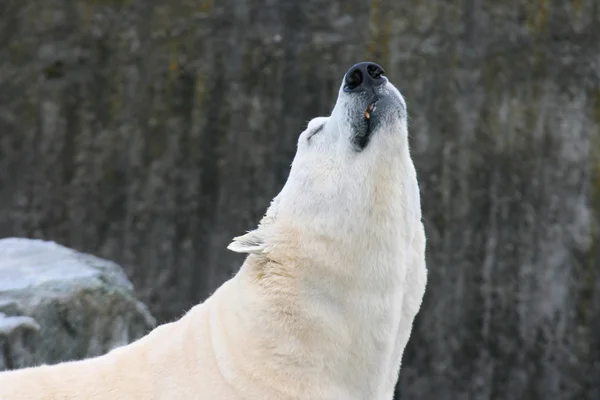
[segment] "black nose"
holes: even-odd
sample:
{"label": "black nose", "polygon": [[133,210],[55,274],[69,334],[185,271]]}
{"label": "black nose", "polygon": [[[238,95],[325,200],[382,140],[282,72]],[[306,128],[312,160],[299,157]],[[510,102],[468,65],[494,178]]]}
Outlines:
{"label": "black nose", "polygon": [[362,62],[355,65],[349,69],[345,76],[344,83],[344,91],[349,92],[356,92],[371,89],[382,84],[386,81],[383,76],[385,72],[381,66],[372,62]]}

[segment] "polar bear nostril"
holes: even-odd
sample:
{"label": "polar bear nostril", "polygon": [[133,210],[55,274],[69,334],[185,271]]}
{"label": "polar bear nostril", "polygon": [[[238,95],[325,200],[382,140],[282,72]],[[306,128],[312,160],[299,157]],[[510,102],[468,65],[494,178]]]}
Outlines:
{"label": "polar bear nostril", "polygon": [[381,76],[385,73],[382,67],[374,63],[370,63],[372,64],[367,65],[367,71],[370,76],[374,79],[376,80],[381,78]]}
{"label": "polar bear nostril", "polygon": [[345,81],[346,85],[347,88],[352,90],[360,86],[363,80],[363,76],[361,71],[357,67],[353,70],[349,71],[346,75]]}

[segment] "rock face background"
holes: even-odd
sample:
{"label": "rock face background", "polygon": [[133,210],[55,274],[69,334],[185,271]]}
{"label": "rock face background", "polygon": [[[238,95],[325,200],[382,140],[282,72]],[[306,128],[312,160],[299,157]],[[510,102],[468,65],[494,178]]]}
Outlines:
{"label": "rock face background", "polygon": [[401,399],[579,399],[600,397],[600,231],[600,3],[595,0],[436,1],[348,0],[174,0],[167,3],[151,0],[3,0],[0,11],[0,235],[45,238],[119,262],[160,321],[178,317],[236,271],[243,258],[224,249],[232,237],[252,228],[286,179],[298,135],[310,118],[329,113],[344,71],[364,58],[380,62],[406,97],[411,117],[411,145],[421,184],[428,243],[429,287],[406,355],[398,392]]}
{"label": "rock face background", "polygon": [[156,322],[145,306],[134,297],[132,284],[117,264],[90,255],[77,252],[52,242],[14,238],[0,240],[0,370],[20,368],[42,364],[53,364],[64,361],[97,356],[136,340],[150,331]]}

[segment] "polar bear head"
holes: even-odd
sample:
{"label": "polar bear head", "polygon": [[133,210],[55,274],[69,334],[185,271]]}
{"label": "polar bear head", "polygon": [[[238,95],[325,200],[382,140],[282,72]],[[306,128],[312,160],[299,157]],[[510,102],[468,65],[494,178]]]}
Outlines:
{"label": "polar bear head", "polygon": [[313,118],[299,137],[296,152],[287,182],[272,203],[257,229],[235,239],[228,248],[233,251],[247,253],[261,253],[267,250],[281,234],[281,229],[296,232],[293,237],[313,236],[327,237],[335,234],[347,237],[349,242],[356,241],[358,235],[366,239],[372,230],[381,231],[382,224],[391,223],[419,205],[418,195],[409,201],[403,201],[407,185],[417,184],[408,149],[406,104],[401,94],[386,76],[382,67],[372,62],[362,62],[351,67],[343,78],[336,102],[330,116]]}

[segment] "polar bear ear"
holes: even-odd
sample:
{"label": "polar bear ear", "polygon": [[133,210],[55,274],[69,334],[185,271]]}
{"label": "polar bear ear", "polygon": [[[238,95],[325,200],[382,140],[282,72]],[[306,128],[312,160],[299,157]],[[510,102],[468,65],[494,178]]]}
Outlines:
{"label": "polar bear ear", "polygon": [[239,253],[259,254],[263,252],[266,247],[266,245],[263,234],[260,230],[254,230],[249,232],[244,235],[234,238],[227,248],[232,251]]}

